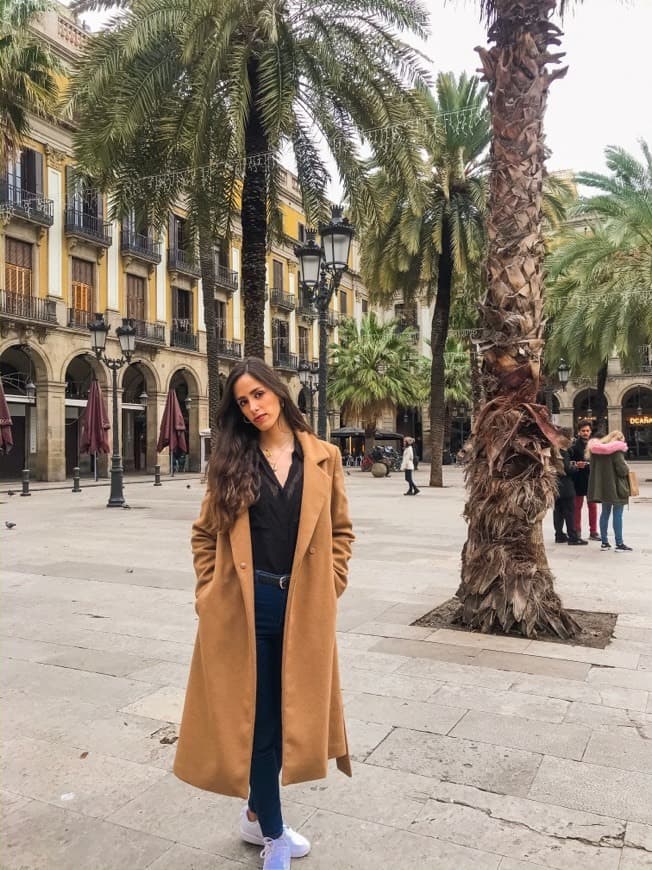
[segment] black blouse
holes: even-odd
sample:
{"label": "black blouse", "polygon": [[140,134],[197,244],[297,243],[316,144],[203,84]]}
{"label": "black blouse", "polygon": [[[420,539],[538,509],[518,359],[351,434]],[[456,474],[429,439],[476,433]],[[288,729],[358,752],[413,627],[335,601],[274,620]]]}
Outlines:
{"label": "black blouse", "polygon": [[291,465],[285,485],[282,487],[266,458],[259,452],[260,493],[257,501],[249,507],[249,512],[254,568],[276,574],[290,574],[297,540],[303,485],[303,456],[300,445],[295,441]]}

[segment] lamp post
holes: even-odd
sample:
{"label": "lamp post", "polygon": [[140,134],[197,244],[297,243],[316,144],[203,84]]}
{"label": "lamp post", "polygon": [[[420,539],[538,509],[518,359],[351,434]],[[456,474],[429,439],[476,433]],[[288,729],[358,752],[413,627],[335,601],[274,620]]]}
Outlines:
{"label": "lamp post", "polygon": [[307,296],[317,307],[319,315],[318,417],[318,436],[326,440],[327,425],[328,331],[328,310],[333,294],[337,293],[343,272],[347,269],[351,244],[355,231],[343,214],[343,208],[333,205],[331,219],[328,224],[320,225],[321,246],[315,242],[315,231],[308,231],[305,244],[295,246],[294,252],[299,260],[301,284]]}
{"label": "lamp post", "polygon": [[310,416],[311,426],[314,430],[314,397],[318,390],[319,382],[318,363],[310,363],[306,360],[301,360],[299,366],[299,378],[302,385],[310,394]]}
{"label": "lamp post", "polygon": [[120,357],[111,358],[106,356],[105,351],[107,335],[110,329],[101,313],[97,313],[94,321],[88,324],[91,335],[92,348],[97,359],[103,361],[112,373],[113,421],[113,451],[111,463],[111,477],[110,496],[106,507],[123,507],[125,503],[123,483],[123,468],[118,435],[118,401],[117,372],[126,363],[130,363],[135,349],[136,332],[131,319],[122,319],[122,326],[116,329],[116,335],[120,343],[122,353]]}

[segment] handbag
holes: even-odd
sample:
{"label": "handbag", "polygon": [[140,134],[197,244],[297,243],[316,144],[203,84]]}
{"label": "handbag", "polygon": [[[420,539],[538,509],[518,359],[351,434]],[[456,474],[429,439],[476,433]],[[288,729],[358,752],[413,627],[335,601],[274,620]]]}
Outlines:
{"label": "handbag", "polygon": [[628,477],[630,493],[630,497],[634,497],[639,496],[639,487],[636,472],[632,471],[628,471]]}

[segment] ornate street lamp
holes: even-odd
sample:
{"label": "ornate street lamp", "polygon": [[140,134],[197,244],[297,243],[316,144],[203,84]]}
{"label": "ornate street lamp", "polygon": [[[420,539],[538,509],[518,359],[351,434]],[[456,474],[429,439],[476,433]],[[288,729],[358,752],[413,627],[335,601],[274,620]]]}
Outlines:
{"label": "ornate street lamp", "polygon": [[103,361],[112,373],[113,423],[113,451],[111,465],[111,479],[110,496],[106,507],[124,507],[125,503],[123,483],[123,468],[119,445],[118,428],[118,401],[117,372],[126,363],[130,363],[135,350],[136,332],[131,319],[122,319],[122,325],[116,331],[122,353],[120,357],[108,358],[105,353],[107,335],[110,329],[101,313],[96,313],[94,321],[87,324],[91,334],[91,345],[97,359]]}
{"label": "ornate street lamp", "polygon": [[305,294],[311,303],[315,303],[319,313],[319,373],[317,390],[318,396],[318,436],[325,440],[327,433],[327,400],[326,395],[328,371],[328,311],[331,299],[338,291],[343,272],[347,270],[351,244],[356,231],[347,219],[343,217],[343,208],[333,205],[331,219],[328,224],[320,225],[321,247],[315,241],[315,231],[308,231],[305,244],[295,246],[294,251],[300,263],[300,280]]}
{"label": "ornate street lamp", "polygon": [[562,391],[566,391],[566,386],[568,382],[570,374],[570,368],[567,364],[564,359],[561,359],[558,368],[557,372],[559,381],[561,385]]}

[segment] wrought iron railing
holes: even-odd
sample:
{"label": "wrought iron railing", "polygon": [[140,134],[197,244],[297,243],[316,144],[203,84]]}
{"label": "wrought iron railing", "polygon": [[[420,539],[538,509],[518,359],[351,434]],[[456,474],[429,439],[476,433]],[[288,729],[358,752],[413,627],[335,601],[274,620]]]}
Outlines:
{"label": "wrought iron railing", "polygon": [[9,214],[9,216],[18,216],[26,220],[45,226],[52,226],[54,219],[54,204],[52,200],[46,198],[39,194],[16,185],[5,177],[0,180],[0,203]]}
{"label": "wrought iron railing", "polygon": [[161,244],[148,234],[137,233],[127,228],[123,228],[121,234],[121,254],[128,254],[147,261],[157,263],[161,262]]}
{"label": "wrought iron railing", "polygon": [[217,285],[231,293],[232,293],[238,290],[238,275],[237,271],[232,270],[216,262],[215,273],[216,281]]}
{"label": "wrought iron railing", "polygon": [[173,327],[171,331],[170,345],[174,347],[181,348],[194,351],[198,351],[198,335],[196,333]]}
{"label": "wrought iron railing", "polygon": [[86,239],[104,247],[109,247],[112,243],[112,229],[110,223],[103,221],[100,217],[73,206],[65,208],[65,222],[64,229],[66,234]]}
{"label": "wrought iron railing", "polygon": [[297,354],[287,352],[279,350],[273,350],[273,363],[274,367],[285,369],[293,371],[298,371],[299,359]]}
{"label": "wrought iron railing", "polygon": [[164,324],[148,322],[140,319],[130,319],[136,331],[136,341],[141,343],[158,344],[165,344],[165,328]]}
{"label": "wrought iron railing", "polygon": [[313,320],[317,318],[318,314],[316,309],[313,305],[307,304],[300,304],[297,309],[297,315],[307,320]]}
{"label": "wrought iron railing", "polygon": [[218,351],[219,355],[227,358],[236,359],[242,358],[242,343],[237,340],[230,340],[223,338],[218,338]]}
{"label": "wrought iron railing", "polygon": [[67,308],[67,324],[69,328],[87,329],[89,321],[93,319],[93,314],[87,310],[74,308]]}
{"label": "wrought iron railing", "polygon": [[187,251],[179,248],[171,247],[168,250],[168,266],[171,270],[183,273],[195,277],[200,277],[201,273],[200,267],[193,253]]}
{"label": "wrought iron railing", "polygon": [[292,294],[285,293],[283,290],[276,288],[270,288],[270,300],[271,304],[278,308],[290,311],[294,310],[296,306],[296,297]]}
{"label": "wrought iron railing", "polygon": [[54,302],[29,295],[4,290],[0,290],[0,314],[27,320],[50,323],[56,323],[56,310]]}

